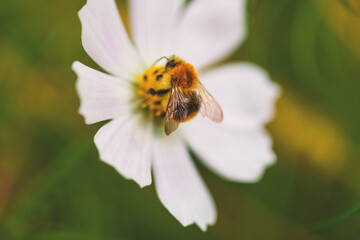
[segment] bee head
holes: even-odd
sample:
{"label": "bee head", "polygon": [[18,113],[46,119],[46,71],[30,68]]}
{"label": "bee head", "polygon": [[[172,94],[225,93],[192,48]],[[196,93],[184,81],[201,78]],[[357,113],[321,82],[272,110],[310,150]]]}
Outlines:
{"label": "bee head", "polygon": [[168,60],[165,67],[165,71],[168,71],[169,69],[173,68],[180,63],[184,61],[182,60],[178,57],[177,57],[174,55],[175,56],[171,56]]}

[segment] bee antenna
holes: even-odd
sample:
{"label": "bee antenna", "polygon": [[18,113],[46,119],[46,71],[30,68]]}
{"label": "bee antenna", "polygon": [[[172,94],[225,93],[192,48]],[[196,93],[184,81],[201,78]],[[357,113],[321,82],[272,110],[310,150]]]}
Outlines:
{"label": "bee antenna", "polygon": [[168,62],[169,60],[170,59],[165,56],[164,56],[162,57],[161,57],[154,62],[152,66],[153,67],[154,66],[160,61],[165,58],[165,60],[166,58]]}

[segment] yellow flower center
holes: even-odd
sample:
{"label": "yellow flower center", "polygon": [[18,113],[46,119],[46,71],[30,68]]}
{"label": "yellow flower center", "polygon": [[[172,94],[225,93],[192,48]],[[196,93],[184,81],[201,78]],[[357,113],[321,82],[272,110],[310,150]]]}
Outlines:
{"label": "yellow flower center", "polygon": [[165,116],[167,105],[169,101],[171,86],[171,77],[169,73],[165,72],[165,66],[156,66],[156,65],[144,71],[143,75],[137,77],[137,82],[139,86],[137,93],[142,99],[141,108],[148,110],[150,114],[150,118],[164,118]]}

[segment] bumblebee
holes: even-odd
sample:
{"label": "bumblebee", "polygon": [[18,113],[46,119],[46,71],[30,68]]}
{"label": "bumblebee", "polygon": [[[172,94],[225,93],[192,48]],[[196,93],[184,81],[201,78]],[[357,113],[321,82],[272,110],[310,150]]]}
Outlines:
{"label": "bumblebee", "polygon": [[171,78],[171,86],[170,97],[167,106],[165,117],[165,131],[166,135],[169,135],[176,130],[180,123],[185,122],[196,116],[199,111],[203,117],[207,117],[213,121],[217,122],[221,122],[223,118],[223,113],[221,107],[217,102],[201,83],[198,78],[198,73],[192,65],[175,56],[171,56],[167,62],[165,68],[165,72],[169,74]]}
{"label": "bumblebee", "polygon": [[171,56],[170,58],[162,57],[167,59],[165,66],[158,66],[155,64],[163,58],[159,59],[151,68],[144,72],[144,75],[139,78],[140,86],[139,94],[144,98],[143,107],[148,108],[154,117],[161,118],[165,118],[165,134],[169,135],[177,129],[180,123],[186,122],[193,118],[200,112],[203,117],[207,117],[213,121],[217,122],[221,122],[223,118],[223,113],[221,107],[201,83],[198,78],[198,74],[194,67],[177,56]]}

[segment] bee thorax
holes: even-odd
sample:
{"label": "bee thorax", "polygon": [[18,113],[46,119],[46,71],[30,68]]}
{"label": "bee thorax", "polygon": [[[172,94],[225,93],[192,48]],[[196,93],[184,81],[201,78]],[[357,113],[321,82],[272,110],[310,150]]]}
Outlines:
{"label": "bee thorax", "polygon": [[195,69],[192,65],[187,63],[183,63],[178,65],[169,71],[170,76],[172,76],[171,82],[180,88],[180,90],[185,90],[196,88],[199,80],[198,79],[197,73]]}

